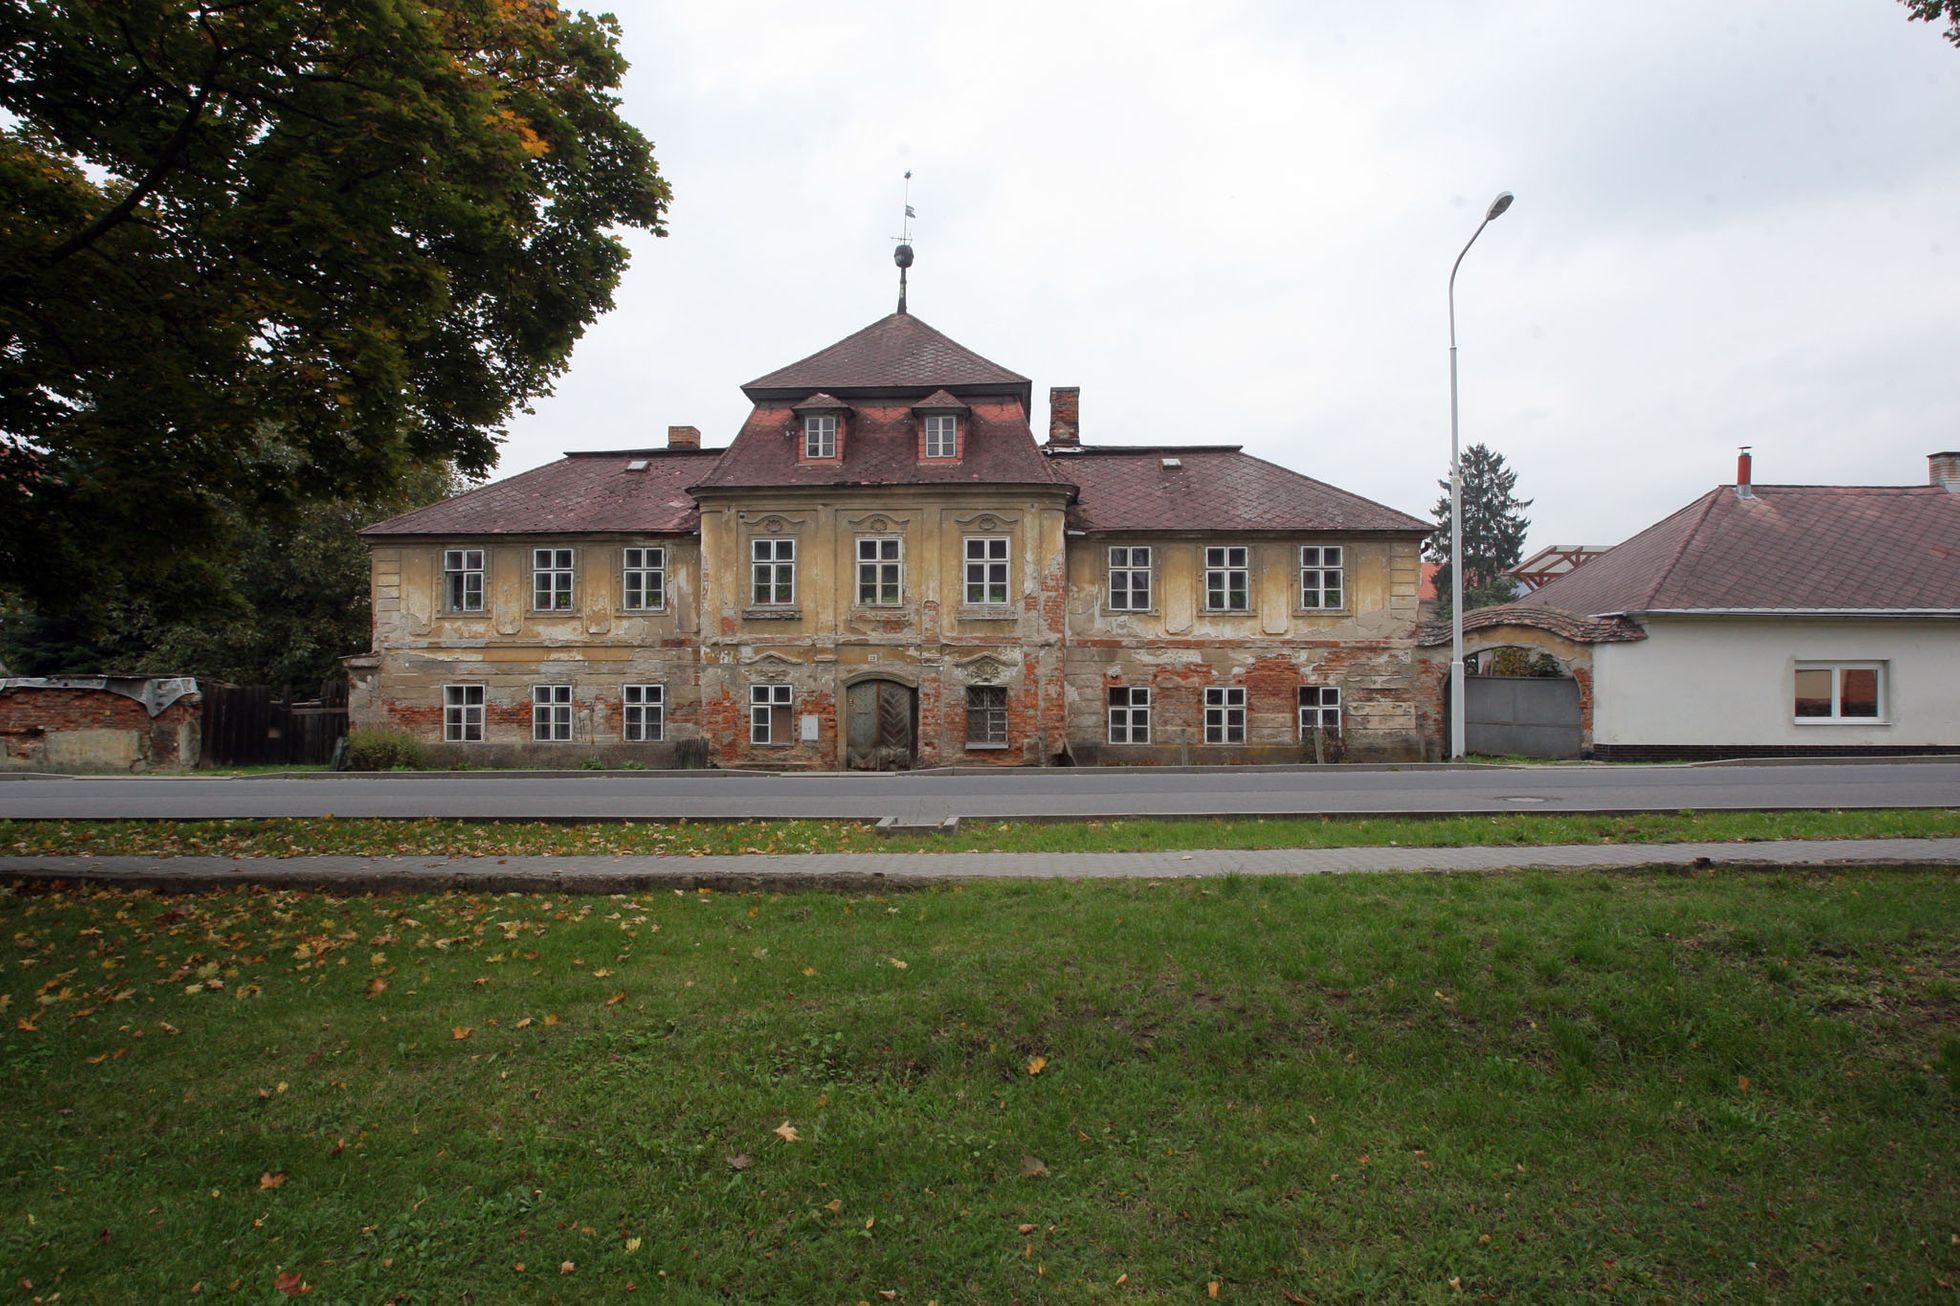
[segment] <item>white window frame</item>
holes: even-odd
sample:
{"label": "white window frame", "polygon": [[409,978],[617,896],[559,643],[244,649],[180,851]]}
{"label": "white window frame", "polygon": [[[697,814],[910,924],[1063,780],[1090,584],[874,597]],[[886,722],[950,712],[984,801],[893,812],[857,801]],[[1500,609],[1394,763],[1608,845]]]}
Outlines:
{"label": "white window frame", "polygon": [[444,733],[444,743],[480,743],[486,739],[485,723],[486,691],[482,683],[455,683],[442,686]]}
{"label": "white window frame", "polygon": [[1300,606],[1303,610],[1326,611],[1342,611],[1345,605],[1344,545],[1302,545],[1300,551]]}
{"label": "white window frame", "polygon": [[[1246,613],[1250,611],[1250,548],[1242,546],[1205,546],[1204,611],[1214,613]],[[1234,587],[1232,583],[1234,576],[1237,580],[1236,592],[1240,602],[1233,606]],[[1224,603],[1214,602],[1214,595],[1223,596]]]}
{"label": "white window frame", "polygon": [[[1889,663],[1885,661],[1859,660],[1835,661],[1799,660],[1795,664],[1791,685],[1792,721],[1797,726],[1837,725],[1870,726],[1889,724],[1888,702],[1889,694]],[[1846,671],[1868,671],[1874,673],[1876,684],[1876,714],[1871,716],[1852,716],[1843,714],[1843,676]],[[1796,678],[1806,672],[1828,672],[1830,679],[1830,715],[1797,715],[1796,710]]]}
{"label": "white window frame", "polygon": [[531,550],[532,562],[532,610],[538,612],[552,612],[571,611],[575,608],[576,552],[573,548],[535,547]]}
{"label": "white window frame", "polygon": [[[793,537],[761,536],[751,540],[751,607],[792,607],[796,600],[796,542]],[[776,597],[787,577],[787,597]]]}
{"label": "white window frame", "polygon": [[664,742],[665,708],[664,684],[627,684],[622,686],[622,736],[625,742]]}
{"label": "white window frame", "polygon": [[[855,543],[856,569],[856,605],[863,607],[898,607],[904,603],[904,557],[903,536],[882,535],[878,536],[858,536]],[[866,599],[867,578],[872,598]],[[890,597],[884,597],[889,589]]]}
{"label": "white window frame", "polygon": [[[750,744],[766,746],[787,746],[792,743],[793,728],[794,688],[787,683],[754,683],[750,687]],[[776,712],[782,712],[784,738],[775,738],[774,722]]]}
{"label": "white window frame", "polygon": [[[963,594],[965,605],[972,607],[1005,607],[1012,602],[1011,569],[1012,553],[1011,536],[990,535],[986,536],[966,536],[963,543],[964,577]],[[997,587],[1000,598],[991,597]]]}
{"label": "white window frame", "polygon": [[573,686],[563,683],[537,684],[531,686],[533,742],[572,742],[574,737],[573,706]]}
{"label": "white window frame", "polygon": [[1339,737],[1343,724],[1342,715],[1343,711],[1342,690],[1336,686],[1301,685],[1298,692],[1298,722],[1301,740],[1308,739],[1316,726],[1325,734]]}
{"label": "white window frame", "polygon": [[[965,694],[967,748],[1004,748],[1009,744],[1008,723],[1008,691],[1004,685],[969,685]],[[991,699],[997,696],[999,701],[976,703],[976,695],[983,695]]]}
{"label": "white window frame", "polygon": [[804,443],[804,459],[814,461],[827,461],[837,459],[838,417],[834,413],[806,415],[804,419],[803,439]]}
{"label": "white window frame", "polygon": [[925,417],[923,423],[923,458],[936,460],[955,460],[958,456],[958,415],[934,414]]}
{"label": "white window frame", "polygon": [[1246,688],[1237,686],[1205,688],[1204,719],[1205,741],[1208,745],[1242,745],[1246,743]]}
{"label": "white window frame", "polygon": [[1114,745],[1151,743],[1151,689],[1140,686],[1110,686],[1106,692],[1107,724],[1107,741]]}
{"label": "white window frame", "polygon": [[484,610],[486,567],[486,551],[479,548],[444,549],[443,560],[443,604],[445,613],[478,613]]}
{"label": "white window frame", "polygon": [[1112,611],[1145,612],[1152,610],[1154,599],[1153,554],[1151,546],[1126,545],[1109,547],[1107,551],[1106,596],[1108,609]]}
{"label": "white window frame", "polygon": [[657,612],[666,610],[666,550],[664,546],[641,545],[623,547],[622,554],[621,606],[623,610]]}

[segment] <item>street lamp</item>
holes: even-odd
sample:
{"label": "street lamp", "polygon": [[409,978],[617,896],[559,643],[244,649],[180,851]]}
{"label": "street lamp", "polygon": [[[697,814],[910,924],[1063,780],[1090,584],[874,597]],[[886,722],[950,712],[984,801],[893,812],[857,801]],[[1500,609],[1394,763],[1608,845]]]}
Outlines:
{"label": "street lamp", "polygon": [[1451,521],[1452,619],[1450,701],[1450,758],[1462,758],[1465,750],[1465,677],[1464,662],[1461,473],[1458,428],[1457,349],[1454,317],[1454,283],[1457,270],[1482,230],[1511,206],[1514,196],[1506,190],[1493,199],[1484,218],[1453,264],[1449,285],[1451,464]]}

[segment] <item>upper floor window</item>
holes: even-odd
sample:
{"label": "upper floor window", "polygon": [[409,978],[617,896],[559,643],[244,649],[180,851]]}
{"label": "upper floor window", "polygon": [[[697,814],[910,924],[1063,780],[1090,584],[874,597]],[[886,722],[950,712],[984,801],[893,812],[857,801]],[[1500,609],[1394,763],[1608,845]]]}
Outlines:
{"label": "upper floor window", "polygon": [[958,455],[957,427],[958,419],[954,414],[927,415],[924,419],[924,439],[923,456],[928,459],[955,459]]}
{"label": "upper floor window", "polygon": [[857,604],[867,606],[895,606],[902,602],[902,540],[897,537],[859,537],[856,542],[857,570]]}
{"label": "upper floor window", "polygon": [[453,684],[443,686],[444,742],[481,742],[484,736],[485,688],[480,684]]}
{"label": "upper floor window", "polygon": [[485,555],[483,549],[450,549],[444,551],[444,577],[443,600],[445,610],[451,612],[478,612],[483,610],[484,598]]}
{"label": "upper floor window", "polygon": [[1795,673],[1794,718],[1799,723],[1847,721],[1869,724],[1884,720],[1884,664],[1880,662],[1839,663],[1799,662]]}
{"label": "upper floor window", "polygon": [[1107,584],[1108,606],[1111,610],[1128,611],[1148,611],[1151,606],[1151,549],[1146,546],[1115,546],[1108,549],[1108,580]]}
{"label": "upper floor window", "polygon": [[540,611],[567,610],[573,608],[574,550],[567,548],[539,548],[533,550],[533,608]]}
{"label": "upper floor window", "polygon": [[1205,548],[1205,608],[1210,611],[1225,612],[1245,612],[1249,610],[1249,552],[1246,546],[1214,546]]}
{"label": "upper floor window", "polygon": [[1246,690],[1242,687],[1222,687],[1205,689],[1205,743],[1210,744],[1243,744],[1246,739]]}
{"label": "upper floor window", "polygon": [[534,685],[532,691],[534,740],[544,742],[566,742],[572,740],[572,686],[559,684],[555,685]]}
{"label": "upper floor window", "polygon": [[628,547],[623,550],[622,606],[627,610],[646,611],[662,610],[665,606],[665,549],[661,547]]}
{"label": "upper floor window", "polygon": [[1112,744],[1148,744],[1150,740],[1150,689],[1146,687],[1119,687],[1111,687],[1107,692],[1108,706],[1108,742]]}
{"label": "upper floor window", "polygon": [[837,441],[838,419],[835,414],[810,414],[804,418],[804,456],[806,460],[827,460],[837,458]]}
{"label": "upper floor window", "polygon": [[964,542],[965,554],[965,603],[971,605],[1006,605],[1009,601],[1009,576],[1010,542],[1007,537],[967,537]]}
{"label": "upper floor window", "polygon": [[1302,609],[1340,610],[1344,605],[1344,575],[1343,548],[1339,546],[1310,546],[1301,547],[1300,576],[1300,605]]}
{"label": "upper floor window", "polygon": [[795,540],[786,538],[761,538],[752,541],[752,603],[757,606],[793,605],[795,595]]}
{"label": "upper floor window", "polygon": [[1324,686],[1301,686],[1298,692],[1299,727],[1302,738],[1309,738],[1315,729],[1338,736],[1341,730],[1341,692],[1338,687]]}
{"label": "upper floor window", "polygon": [[629,742],[660,742],[664,737],[664,686],[657,684],[629,684],[623,686],[623,738]]}

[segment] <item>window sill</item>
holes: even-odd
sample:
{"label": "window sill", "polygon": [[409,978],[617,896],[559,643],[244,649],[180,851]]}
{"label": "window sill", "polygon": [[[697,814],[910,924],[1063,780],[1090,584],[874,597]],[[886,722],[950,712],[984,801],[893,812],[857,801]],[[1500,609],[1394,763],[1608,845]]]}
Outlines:
{"label": "window sill", "polygon": [[1354,615],[1351,608],[1314,608],[1296,607],[1293,611],[1294,615],[1307,617],[1322,616],[1348,617]]}
{"label": "window sill", "polygon": [[1249,609],[1219,609],[1201,608],[1198,614],[1208,617],[1252,617],[1258,615],[1255,611]]}
{"label": "window sill", "polygon": [[1010,621],[1019,619],[1020,613],[1011,603],[997,605],[961,605],[957,611],[958,619],[965,621]]}
{"label": "window sill", "polygon": [[798,606],[786,605],[781,606],[750,607],[743,610],[743,619],[749,621],[786,621],[801,620],[803,614]]}
{"label": "window sill", "polygon": [[1845,726],[1860,727],[1889,727],[1892,723],[1884,718],[1846,718],[1801,717],[1792,719],[1792,724],[1801,727],[1841,727]]}
{"label": "window sill", "polygon": [[669,608],[665,606],[644,608],[618,608],[614,609],[614,615],[624,618],[638,618],[654,616],[663,616],[669,614]]}
{"label": "window sill", "polygon": [[902,603],[891,605],[853,605],[850,610],[851,617],[855,619],[867,619],[888,620],[896,617],[909,620],[916,618],[916,612],[911,606]]}
{"label": "window sill", "polygon": [[788,748],[792,746],[790,741],[775,742],[750,740],[750,746],[757,748]]}
{"label": "window sill", "polygon": [[1100,611],[1100,615],[1105,618],[1118,617],[1154,617],[1161,614],[1156,607],[1144,608],[1112,608],[1104,606]]}
{"label": "window sill", "polygon": [[965,751],[1000,751],[1008,749],[1010,745],[1005,742],[987,743],[969,741],[965,745]]}

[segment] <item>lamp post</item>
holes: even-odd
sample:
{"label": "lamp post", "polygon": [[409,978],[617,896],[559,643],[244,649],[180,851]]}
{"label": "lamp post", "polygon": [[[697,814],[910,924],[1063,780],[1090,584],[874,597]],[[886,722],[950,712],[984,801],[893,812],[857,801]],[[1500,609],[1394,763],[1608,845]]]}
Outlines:
{"label": "lamp post", "polygon": [[1452,538],[1450,556],[1452,575],[1452,612],[1450,690],[1450,758],[1462,758],[1465,750],[1465,678],[1464,659],[1461,470],[1458,429],[1457,350],[1454,316],[1454,282],[1458,268],[1483,229],[1511,206],[1514,196],[1506,190],[1493,199],[1484,218],[1453,264],[1449,282],[1449,305],[1450,413],[1452,450],[1450,473]]}

